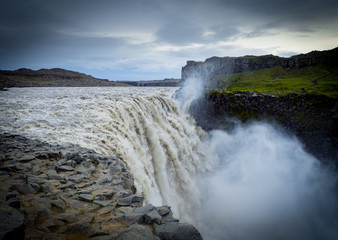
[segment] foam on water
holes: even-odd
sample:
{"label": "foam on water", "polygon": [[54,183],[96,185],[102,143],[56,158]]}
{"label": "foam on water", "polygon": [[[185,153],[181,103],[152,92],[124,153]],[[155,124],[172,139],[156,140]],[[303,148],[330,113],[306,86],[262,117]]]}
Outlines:
{"label": "foam on water", "polygon": [[[77,144],[107,155],[116,155],[125,161],[133,174],[138,193],[143,194],[147,203],[158,205],[171,205],[175,216],[181,220],[195,224],[206,239],[338,239],[338,224],[337,215],[338,209],[336,177],[330,170],[323,167],[317,159],[305,152],[297,139],[286,135],[265,123],[258,123],[247,126],[239,126],[232,132],[214,131],[208,136],[203,130],[196,126],[194,121],[187,113],[190,103],[201,94],[200,90],[192,92],[186,90],[189,86],[184,90],[188,93],[178,105],[171,97],[176,88],[16,88],[0,94],[0,132],[8,132],[52,142]],[[197,79],[192,79],[191,83],[195,84]]]}
{"label": "foam on water", "polygon": [[147,202],[156,205],[162,205],[167,204],[171,206],[175,216],[188,220],[191,212],[199,205],[198,190],[194,182],[194,178],[198,173],[207,170],[200,167],[203,156],[200,145],[201,145],[200,136],[206,134],[200,129],[198,130],[189,116],[180,114],[175,101],[170,97],[177,88],[25,88],[23,89],[12,89],[1,94],[1,104],[2,114],[0,131],[21,134],[51,142],[56,142],[76,144],[107,155],[116,155],[125,161],[133,174],[138,193],[143,194]]}

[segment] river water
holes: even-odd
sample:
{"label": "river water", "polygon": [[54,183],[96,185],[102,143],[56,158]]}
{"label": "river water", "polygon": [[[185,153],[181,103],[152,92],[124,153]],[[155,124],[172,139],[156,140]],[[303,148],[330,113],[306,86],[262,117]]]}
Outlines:
{"label": "river water", "polygon": [[239,126],[231,133],[216,130],[208,134],[196,125],[191,116],[182,110],[182,102],[177,103],[172,97],[177,88],[140,88],[99,87],[95,88],[13,88],[8,91],[0,93],[0,131],[35,138],[52,143],[77,144],[106,155],[116,155],[125,161],[134,176],[137,192],[145,197],[146,202],[157,206],[170,205],[175,216],[182,221],[194,224],[206,239],[337,239],[337,214],[336,177],[330,170],[320,165],[319,161],[304,151],[300,142],[292,136],[288,136],[266,123],[256,123],[249,126]]}

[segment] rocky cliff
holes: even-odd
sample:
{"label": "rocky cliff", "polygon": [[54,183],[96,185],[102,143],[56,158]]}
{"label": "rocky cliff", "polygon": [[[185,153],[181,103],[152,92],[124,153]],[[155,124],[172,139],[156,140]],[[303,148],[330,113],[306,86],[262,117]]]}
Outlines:
{"label": "rocky cliff", "polygon": [[297,136],[304,145],[305,149],[323,161],[333,161],[338,165],[338,100],[327,96],[312,94],[289,94],[281,96],[275,96],[250,92],[221,92],[213,91],[202,98],[195,101],[190,108],[190,112],[196,120],[197,124],[206,130],[219,129],[232,130],[235,125],[240,122],[245,124],[254,121],[263,121],[282,126],[282,130]]}
{"label": "rocky cliff", "polygon": [[258,56],[230,57],[212,57],[207,59],[203,62],[187,61],[187,65],[182,68],[181,77],[183,81],[190,76],[197,76],[203,80],[206,87],[210,88],[214,88],[219,80],[220,77],[229,74],[252,71],[280,66],[287,69],[294,68],[299,68],[323,64],[331,66],[338,66],[338,48],[326,51],[315,51],[305,54],[298,55],[288,58],[284,58],[272,55]]}
{"label": "rocky cliff", "polygon": [[257,57],[249,56],[235,58],[227,57],[223,58],[215,57],[210,58],[203,62],[188,61],[187,65],[182,70],[182,79],[186,79],[191,76],[200,77],[206,90],[204,97],[193,102],[190,108],[190,112],[196,120],[197,124],[207,130],[218,129],[232,129],[236,122],[268,121],[280,126],[286,131],[297,136],[304,144],[306,150],[322,160],[335,161],[338,166],[338,84],[338,47],[332,50],[320,52],[316,51],[287,58],[283,58],[270,55]]}
{"label": "rocky cliff", "polygon": [[76,146],[68,145],[52,144],[16,135],[0,134],[0,240],[14,239],[18,240],[55,239],[92,239],[99,240],[150,239],[157,240],[178,239],[197,240],[202,238],[196,228],[189,224],[180,223],[173,215],[169,206],[156,207],[150,204],[143,206],[143,196],[135,194],[134,180],[132,175],[123,161],[115,156],[105,156],[94,151]]}
{"label": "rocky cliff", "polygon": [[81,73],[67,70],[59,68],[34,70],[22,68],[18,70],[12,71],[6,71],[0,70],[0,88],[17,87],[64,87],[68,86],[72,87],[93,86],[117,86],[126,85],[128,84],[108,81],[107,79],[100,79]]}

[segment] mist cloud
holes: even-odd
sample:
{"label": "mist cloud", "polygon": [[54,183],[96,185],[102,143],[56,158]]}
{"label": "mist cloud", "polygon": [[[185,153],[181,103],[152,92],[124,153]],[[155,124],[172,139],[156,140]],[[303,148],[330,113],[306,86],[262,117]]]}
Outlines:
{"label": "mist cloud", "polygon": [[335,192],[335,186],[337,179],[330,170],[321,166],[318,160],[304,151],[300,143],[295,138],[291,138],[276,130],[272,126],[262,123],[258,123],[245,127],[239,126],[232,134],[221,131],[212,131],[207,147],[209,150],[218,154],[219,160],[218,170],[209,177],[201,180],[200,184],[203,195],[201,199],[203,203],[197,218],[202,220],[197,224],[204,235],[208,239],[228,239],[249,240],[279,239],[284,240],[309,239],[336,239],[338,235],[338,221],[337,217],[338,207],[337,196]]}

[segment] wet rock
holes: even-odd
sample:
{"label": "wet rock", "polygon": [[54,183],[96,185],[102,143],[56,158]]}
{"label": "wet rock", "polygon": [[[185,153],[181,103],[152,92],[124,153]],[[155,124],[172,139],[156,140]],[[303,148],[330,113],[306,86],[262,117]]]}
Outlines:
{"label": "wet rock", "polygon": [[32,174],[37,176],[41,174],[42,174],[42,172],[40,168],[41,167],[35,166],[32,168]]}
{"label": "wet rock", "polygon": [[151,224],[155,223],[160,224],[162,219],[162,218],[159,213],[155,210],[153,210],[149,212],[144,215],[144,222],[147,224]]}
{"label": "wet rock", "polygon": [[97,209],[97,214],[101,215],[105,215],[106,214],[111,213],[115,210],[115,206],[110,205],[110,206],[105,207],[98,210]]}
{"label": "wet rock", "polygon": [[86,222],[78,222],[76,223],[70,224],[68,225],[68,229],[63,232],[66,234],[77,234],[89,237],[94,237],[108,235],[108,233],[98,229],[94,228],[90,223]]}
{"label": "wet rock", "polygon": [[134,179],[123,161],[115,157],[107,157],[94,151],[75,146],[52,145],[37,141],[18,137],[17,140],[13,140],[4,147],[3,135],[0,134],[0,182],[4,182],[0,191],[0,202],[22,210],[26,218],[27,228],[26,240],[35,239],[56,239],[60,240],[73,239],[86,239],[98,236],[98,239],[158,239],[147,226],[142,226],[137,224],[159,224],[174,220],[170,208],[166,206],[157,208],[151,205],[142,206],[143,200],[142,196],[135,195]]}
{"label": "wet rock", "polygon": [[158,212],[161,216],[163,216],[167,215],[171,213],[171,210],[169,206],[160,206],[162,207],[158,207],[156,208]]}
{"label": "wet rock", "polygon": [[90,174],[95,171],[96,168],[95,167],[83,168],[82,167],[75,170],[77,171],[75,172],[86,175],[89,174]]}
{"label": "wet rock", "polygon": [[105,188],[101,189],[95,190],[91,193],[97,197],[97,199],[110,199],[116,192],[116,190],[109,188]]}
{"label": "wet rock", "polygon": [[51,232],[52,230],[57,228],[58,227],[52,219],[47,219],[44,221],[40,224],[39,223],[38,229],[43,231],[46,232]]}
{"label": "wet rock", "polygon": [[170,222],[160,225],[155,225],[155,230],[156,234],[160,237],[161,240],[173,240],[171,239],[180,240],[202,240],[202,238],[200,234],[197,229],[193,226],[189,224],[174,222]]}
{"label": "wet rock", "polygon": [[7,201],[7,205],[19,210],[20,208],[20,201],[15,197],[16,198],[11,198],[8,200]]}
{"label": "wet rock", "polygon": [[33,228],[28,228],[27,230],[26,228],[25,235],[25,239],[28,240],[42,239],[46,234],[43,232],[37,229]]}
{"label": "wet rock", "polygon": [[103,176],[105,177],[101,177],[101,178],[97,180],[97,183],[100,185],[104,184],[109,183],[112,181],[113,177],[111,176]]}
{"label": "wet rock", "polygon": [[66,206],[64,201],[60,199],[56,199],[58,200],[51,200],[51,206],[56,208],[60,210],[65,210]]}
{"label": "wet rock", "polygon": [[69,189],[76,189],[76,187],[75,183],[71,182],[72,183],[67,183],[63,185],[62,185],[58,187],[62,190]]}
{"label": "wet rock", "polygon": [[11,189],[15,190],[22,194],[33,194],[39,191],[37,190],[30,185],[29,184],[21,183],[14,183],[13,185],[12,183]]}
{"label": "wet rock", "polygon": [[134,239],[143,240],[160,240],[157,236],[153,235],[151,231],[148,227],[142,225],[136,224],[134,224],[125,230],[121,232],[108,236],[100,237],[93,238],[92,240],[136,240]]}
{"label": "wet rock", "polygon": [[144,213],[142,212],[134,212],[134,209],[131,207],[122,207],[118,209],[119,214],[116,217],[117,220],[121,220],[124,222],[131,224],[138,223],[140,224],[144,222]]}
{"label": "wet rock", "polygon": [[111,205],[111,202],[109,201],[95,200],[92,202],[100,206],[101,207],[105,207]]}
{"label": "wet rock", "polygon": [[48,152],[47,154],[49,159],[56,159],[60,157],[62,155],[58,152]]}
{"label": "wet rock", "polygon": [[80,194],[77,198],[78,200],[91,203],[92,202],[95,200],[95,196],[90,194]]}
{"label": "wet rock", "polygon": [[69,166],[64,165],[59,167],[58,166],[57,171],[69,172],[74,171],[74,168],[70,166]]}
{"label": "wet rock", "polygon": [[35,156],[32,154],[27,154],[17,159],[19,161],[22,163],[27,163],[35,159]]}
{"label": "wet rock", "polygon": [[1,203],[0,208],[0,239],[24,239],[25,235],[25,220],[23,215],[16,209],[7,205]]}
{"label": "wet rock", "polygon": [[135,213],[141,213],[145,214],[155,209],[155,207],[153,205],[149,204],[142,207],[136,208],[134,210]]}
{"label": "wet rock", "polygon": [[85,176],[81,174],[79,174],[71,176],[67,179],[70,181],[75,183],[79,183],[83,181],[85,177]]}
{"label": "wet rock", "polygon": [[77,218],[75,214],[71,213],[60,213],[53,216],[54,221],[55,220],[58,220],[62,221],[66,223],[72,223],[76,222]]}
{"label": "wet rock", "polygon": [[47,175],[48,179],[53,180],[64,180],[65,178],[63,175],[59,174],[54,170],[49,170],[47,173]]}
{"label": "wet rock", "polygon": [[121,206],[129,206],[133,204],[134,203],[141,204],[141,206],[144,199],[142,196],[132,195],[124,198],[119,199],[119,200],[117,204]]}
{"label": "wet rock", "polygon": [[52,233],[48,234],[44,236],[43,240],[67,240],[67,236],[63,234],[57,233]]}

